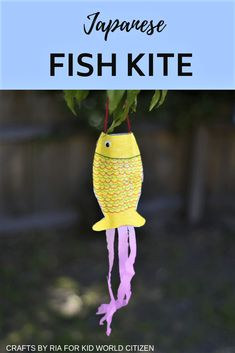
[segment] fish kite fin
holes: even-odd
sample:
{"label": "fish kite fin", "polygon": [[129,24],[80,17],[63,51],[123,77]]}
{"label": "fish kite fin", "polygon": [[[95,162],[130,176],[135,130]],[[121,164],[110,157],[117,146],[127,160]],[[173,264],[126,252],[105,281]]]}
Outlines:
{"label": "fish kite fin", "polygon": [[124,225],[127,226],[140,227],[144,225],[146,221],[136,210],[129,210],[122,212],[118,213],[114,213],[110,215],[107,215],[99,221],[93,225],[92,229],[95,231],[101,231],[111,229],[118,228]]}

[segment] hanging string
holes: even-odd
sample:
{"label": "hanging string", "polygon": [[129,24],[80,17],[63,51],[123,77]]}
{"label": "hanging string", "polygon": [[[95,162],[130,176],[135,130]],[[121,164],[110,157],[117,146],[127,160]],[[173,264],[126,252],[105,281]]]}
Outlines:
{"label": "hanging string", "polygon": [[128,114],[126,121],[127,121],[128,132],[130,133],[131,131],[131,124],[130,119]]}
{"label": "hanging string", "polygon": [[105,108],[105,112],[104,127],[104,131],[106,134],[108,126],[109,110],[109,99],[107,96],[107,99]]}
{"label": "hanging string", "polygon": [[[105,111],[104,126],[104,132],[107,133],[108,128],[109,112],[109,99],[107,96],[107,99],[105,107]],[[131,130],[131,124],[130,119],[128,114],[126,119],[127,123],[128,131],[130,134]]]}

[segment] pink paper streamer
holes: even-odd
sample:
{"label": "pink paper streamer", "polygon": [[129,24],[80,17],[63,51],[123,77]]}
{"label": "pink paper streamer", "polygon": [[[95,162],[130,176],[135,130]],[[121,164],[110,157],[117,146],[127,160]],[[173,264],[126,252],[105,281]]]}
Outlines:
{"label": "pink paper streamer", "polygon": [[97,315],[103,315],[100,321],[101,326],[106,320],[107,324],[107,328],[106,333],[109,336],[111,333],[111,325],[113,316],[116,311],[121,308],[127,305],[130,299],[131,295],[131,281],[135,273],[134,269],[134,265],[137,251],[135,231],[134,227],[130,226],[124,226],[118,228],[118,240],[119,238],[118,247],[119,264],[120,284],[118,290],[117,297],[116,301],[113,292],[111,282],[111,277],[114,259],[114,247],[115,229],[107,230],[106,235],[107,244],[109,260],[109,271],[107,279],[110,298],[110,304],[103,304],[98,308]]}

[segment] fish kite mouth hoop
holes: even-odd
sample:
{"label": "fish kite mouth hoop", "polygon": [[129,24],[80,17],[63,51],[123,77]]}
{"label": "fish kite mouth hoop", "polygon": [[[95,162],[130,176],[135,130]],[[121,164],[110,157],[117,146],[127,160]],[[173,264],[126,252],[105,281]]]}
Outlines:
{"label": "fish kite mouth hoop", "polygon": [[113,136],[128,135],[133,133],[131,132],[123,132],[121,133],[111,133],[109,134],[107,133],[108,136]]}

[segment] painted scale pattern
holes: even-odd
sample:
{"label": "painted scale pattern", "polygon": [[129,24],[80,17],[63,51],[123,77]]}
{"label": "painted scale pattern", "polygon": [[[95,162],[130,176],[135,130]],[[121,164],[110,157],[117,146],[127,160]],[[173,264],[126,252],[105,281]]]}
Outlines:
{"label": "painted scale pattern", "polygon": [[95,153],[93,168],[94,188],[95,193],[104,214],[105,213],[119,213],[131,209],[136,209],[140,196],[143,177],[143,168],[140,154],[130,158],[110,158],[97,153]]}

